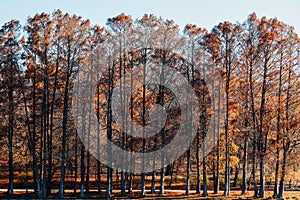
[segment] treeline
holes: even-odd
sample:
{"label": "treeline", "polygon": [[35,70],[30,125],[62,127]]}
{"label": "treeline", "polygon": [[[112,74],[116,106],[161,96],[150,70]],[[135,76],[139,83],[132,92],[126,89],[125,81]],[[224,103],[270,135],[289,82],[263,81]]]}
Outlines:
{"label": "treeline", "polygon": [[[44,198],[50,195],[53,184],[59,177],[59,197],[64,197],[64,189],[73,189],[76,195],[79,186],[81,199],[90,191],[91,171],[95,171],[98,195],[106,188],[106,197],[110,198],[114,182],[120,182],[121,196],[131,193],[134,187],[134,179],[140,180],[134,174],[116,170],[104,165],[91,154],[88,147],[81,140],[83,136],[78,133],[76,127],[78,117],[72,112],[73,90],[76,86],[77,74],[91,74],[99,80],[95,94],[88,99],[75,99],[95,103],[83,105],[84,110],[76,114],[89,117],[89,111],[95,110],[99,121],[98,134],[104,134],[119,147],[130,151],[145,152],[158,149],[169,143],[180,124],[180,112],[174,94],[167,87],[142,85],[137,91],[131,91],[132,98],[128,115],[135,123],[144,127],[149,124],[149,112],[152,104],[168,105],[166,124],[159,133],[150,139],[135,139],[127,135],[124,130],[130,132],[133,125],[123,113],[120,117],[122,124],[116,124],[112,111],[112,91],[118,86],[121,95],[125,92],[128,75],[133,69],[140,68],[142,74],[151,63],[166,68],[171,67],[183,75],[192,86],[199,99],[200,115],[193,118],[200,124],[195,138],[191,138],[191,144],[186,153],[166,167],[148,174],[140,173],[141,194],[146,195],[146,176],[151,175],[151,194],[156,192],[155,184],[159,176],[159,193],[164,195],[165,176],[176,169],[178,174],[185,176],[186,194],[190,194],[190,187],[195,188],[197,193],[207,197],[207,186],[211,186],[216,194],[221,186],[226,196],[230,194],[230,185],[236,186],[241,178],[242,195],[253,187],[255,197],[265,197],[266,176],[274,182],[274,196],[283,197],[286,178],[291,172],[298,170],[298,158],[300,138],[299,123],[299,71],[300,40],[292,27],[276,19],[258,18],[254,12],[242,23],[222,22],[209,31],[191,24],[186,25],[182,34],[174,21],[147,15],[135,20],[124,14],[108,19],[105,27],[91,25],[89,20],[57,10],[51,14],[43,13],[28,18],[24,27],[16,20],[5,23],[0,30],[0,111],[1,168],[8,167],[8,196],[13,196],[15,173],[25,171],[27,175],[31,172],[35,192],[38,198]],[[211,152],[204,153],[209,149],[204,143],[209,127],[212,127],[214,148]],[[205,84],[201,76],[206,75],[217,76],[219,72],[222,78]],[[73,188],[66,187],[66,176],[72,177]],[[100,137],[90,137],[88,133],[86,140],[100,143]],[[6,177],[7,170],[2,170],[0,176]],[[213,93],[208,92],[208,85],[213,88]],[[99,151],[111,151],[98,147]],[[208,174],[212,174],[211,185]],[[196,181],[190,183],[193,175]],[[196,171],[196,175],[192,174],[191,170]]]}

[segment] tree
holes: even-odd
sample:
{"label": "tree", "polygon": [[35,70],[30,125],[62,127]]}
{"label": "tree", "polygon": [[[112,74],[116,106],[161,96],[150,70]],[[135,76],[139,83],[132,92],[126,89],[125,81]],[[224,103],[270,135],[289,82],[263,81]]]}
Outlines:
{"label": "tree", "polygon": [[225,153],[226,159],[225,157],[226,162],[225,167],[225,176],[224,195],[227,196],[230,194],[230,181],[229,172],[230,168],[229,135],[229,125],[230,115],[229,117],[230,109],[230,95],[231,77],[234,70],[238,64],[237,59],[238,54],[237,54],[239,46],[238,47],[236,35],[241,31],[241,27],[237,25],[232,24],[229,22],[221,23],[212,30],[210,37],[215,39],[211,39],[211,42],[215,43],[214,46],[213,53],[218,55],[217,65],[222,65],[225,82],[225,95],[226,95],[225,99],[226,103],[225,131]]}
{"label": "tree", "polygon": [[294,148],[299,145],[299,139],[297,131],[297,125],[296,120],[295,114],[298,110],[299,103],[297,95],[299,87],[299,83],[296,77],[295,71],[295,67],[298,67],[299,63],[299,50],[296,52],[291,49],[295,49],[293,48],[299,49],[299,40],[298,36],[294,32],[292,27],[288,27],[288,38],[289,38],[286,50],[287,52],[287,63],[286,65],[288,73],[286,75],[286,80],[285,89],[286,93],[285,98],[285,128],[284,133],[282,139],[282,147],[283,149],[281,175],[279,187],[279,191],[278,196],[283,199],[284,193],[284,185],[286,172],[287,160],[288,154],[291,153]]}
{"label": "tree", "polygon": [[20,48],[21,40],[20,35],[21,27],[19,21],[15,20],[11,20],[11,21],[4,24],[0,30],[0,50],[1,54],[0,61],[1,61],[0,70],[1,90],[6,92],[5,98],[8,100],[5,106],[9,108],[4,112],[8,120],[7,128],[8,136],[8,153],[9,177],[8,194],[11,198],[13,196],[14,184],[14,157],[13,146],[14,142],[13,140],[16,127],[16,118],[15,114],[17,111],[16,107],[18,103],[17,95],[20,94],[19,85],[19,79],[18,74],[20,73],[20,69],[19,65],[21,46]]}
{"label": "tree", "polygon": [[[258,62],[258,51],[257,47],[258,43],[259,25],[259,21],[257,18],[255,13],[251,13],[243,25],[244,33],[241,37],[242,42],[243,54],[245,59],[242,65],[244,71],[247,71],[247,87],[249,91],[249,97],[245,97],[246,101],[249,98],[249,109],[250,115],[249,119],[246,119],[245,124],[246,129],[253,133],[253,135],[248,135],[252,143],[252,170],[251,175],[253,179],[254,187],[254,197],[257,197],[258,193],[257,183],[256,178],[256,170],[257,156],[256,152],[257,146],[257,119],[255,105],[255,83],[254,78],[256,77],[255,68]],[[246,174],[245,169],[246,157],[245,159],[246,153],[246,148],[244,148],[244,153],[243,182],[242,193],[246,193]],[[245,105],[247,106],[247,101]],[[248,144],[246,142],[245,146]],[[248,181],[251,182],[251,180]]]}
{"label": "tree", "polygon": [[60,184],[59,191],[59,196],[63,198],[65,179],[65,167],[66,151],[67,129],[68,118],[69,104],[69,93],[72,82],[71,82],[75,72],[86,58],[87,54],[86,47],[88,43],[90,24],[89,20],[82,20],[82,18],[75,15],[71,17],[68,13],[63,16],[63,28],[62,28],[65,33],[62,39],[62,54],[65,58],[63,64],[63,68],[65,79],[64,87],[63,106],[63,111],[62,134],[63,132],[62,139],[61,168]]}

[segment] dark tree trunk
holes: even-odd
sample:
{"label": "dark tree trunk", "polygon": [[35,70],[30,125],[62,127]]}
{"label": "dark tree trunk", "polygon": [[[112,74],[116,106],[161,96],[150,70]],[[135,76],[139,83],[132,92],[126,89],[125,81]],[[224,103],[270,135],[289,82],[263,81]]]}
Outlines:
{"label": "dark tree trunk", "polygon": [[281,51],[280,67],[279,72],[279,82],[278,91],[277,116],[277,126],[276,145],[276,155],[275,174],[275,181],[274,188],[273,197],[277,197],[278,195],[278,182],[279,174],[280,156],[280,136],[281,126],[280,128],[281,120],[281,101],[282,83],[282,56],[283,56]]}
{"label": "dark tree trunk", "polygon": [[228,68],[226,71],[226,109],[225,128],[225,175],[224,192],[224,196],[229,196],[230,194],[230,172],[229,174],[230,169],[230,165],[229,160],[230,160],[229,143],[229,95],[230,77],[230,72]]}
{"label": "dark tree trunk", "polygon": [[236,187],[237,187],[237,183],[239,175],[240,170],[239,172],[240,164],[240,160],[239,163],[237,167],[235,168],[235,172],[234,176],[233,185],[231,186]]}
{"label": "dark tree trunk", "polygon": [[[75,159],[74,157],[75,161],[74,159],[75,163],[74,161],[75,168],[74,181],[74,195],[76,198],[77,194],[77,186],[78,170],[78,134],[76,130],[75,146]],[[77,117],[76,118],[77,120]]]}
{"label": "dark tree trunk", "polygon": [[190,194],[190,149],[188,149],[187,152],[187,158],[186,173],[186,185],[185,194],[188,195]]}
{"label": "dark tree trunk", "polygon": [[[164,194],[164,190],[165,174],[164,170],[165,160],[165,153],[166,152],[162,151],[161,161],[161,165],[160,182],[160,189],[159,194]],[[164,75],[165,71],[164,70],[166,63],[166,57],[165,53],[163,53],[162,57],[162,71],[160,79],[161,85],[164,85],[165,79]],[[163,107],[164,105],[164,93],[165,95],[164,87],[160,86],[159,89],[159,101],[158,101]],[[162,139],[161,137],[162,144],[165,144],[165,127],[163,127],[161,131]]]}
{"label": "dark tree trunk", "polygon": [[[286,169],[288,152],[290,147],[290,143],[289,138],[284,138],[282,142],[283,149],[282,168],[280,183],[279,188],[279,195],[277,195],[281,198],[283,198],[284,194],[284,184],[286,173]],[[287,96],[286,101],[285,111],[286,115],[285,117],[288,125],[286,126],[285,130],[285,134],[288,134],[290,130],[290,126],[289,124],[290,120],[289,114],[290,100],[290,96],[291,78],[291,70],[289,65],[288,74],[288,84],[286,96]]]}
{"label": "dark tree trunk", "polygon": [[279,189],[279,195],[278,193],[279,198],[283,198],[284,196],[284,184],[286,173],[287,157],[287,151],[288,153],[286,146],[284,149],[283,156],[282,171],[280,182]]}
{"label": "dark tree trunk", "polygon": [[9,197],[12,197],[13,195],[14,184],[13,182],[14,178],[14,174],[13,155],[13,144],[14,126],[14,107],[13,88],[13,80],[14,82],[13,73],[13,64],[11,64],[10,75],[10,79],[8,95],[9,101],[9,126],[8,145],[8,154],[9,158],[8,162],[9,168],[9,178],[8,193]]}
{"label": "dark tree trunk", "polygon": [[[253,83],[253,68],[252,64],[250,64],[249,75],[249,82],[251,101],[251,109],[253,128],[253,141],[252,164],[252,170],[253,184],[254,194],[254,198],[258,197],[258,190],[256,178],[256,161],[257,151],[256,153],[257,146],[256,127],[256,119],[255,104],[254,100]],[[249,182],[251,181],[250,179]]]}
{"label": "dark tree trunk", "polygon": [[[248,154],[248,136],[249,132],[246,132],[244,140],[244,145],[243,158],[243,162],[242,179],[242,195],[245,195],[247,192],[247,170]],[[248,123],[245,123],[247,128],[248,124]]]}
{"label": "dark tree trunk", "polygon": [[197,173],[197,177],[196,190],[196,194],[200,194],[201,187],[201,183],[200,168],[200,133],[198,129],[197,134],[196,142],[197,140],[196,149],[196,157]]}
{"label": "dark tree trunk", "polygon": [[46,194],[47,172],[47,149],[47,136],[48,128],[47,124],[48,112],[47,106],[48,98],[48,80],[47,63],[46,59],[47,61],[46,51],[45,54],[45,60],[44,79],[43,97],[42,110],[43,129],[43,136],[41,136],[43,139],[43,156],[42,160],[43,160],[42,166],[43,164],[43,168],[42,175],[43,173],[42,180],[42,198],[46,198]]}
{"label": "dark tree trunk", "polygon": [[263,80],[262,91],[260,107],[259,124],[259,140],[258,147],[260,159],[260,189],[259,196],[260,198],[264,198],[265,192],[265,151],[266,149],[265,142],[267,138],[264,132],[263,131],[264,124],[265,106],[265,99],[267,88],[267,70],[268,72],[267,63],[267,59],[266,57],[263,72]]}
{"label": "dark tree trunk", "polygon": [[64,95],[63,112],[63,127],[62,146],[61,165],[61,172],[59,190],[59,197],[62,198],[64,194],[65,175],[65,171],[66,153],[66,144],[67,130],[68,114],[68,110],[69,92],[69,83],[72,70],[71,66],[70,65],[70,58],[71,50],[69,46],[68,53],[68,58],[67,75],[66,79]]}
{"label": "dark tree trunk", "polygon": [[85,148],[82,142],[81,145],[81,175],[80,180],[81,178],[80,187],[80,198],[84,198],[84,187],[85,183],[84,185],[85,171],[85,162],[84,164],[85,160]]}
{"label": "dark tree trunk", "polygon": [[53,147],[53,141],[52,143],[53,137],[53,133],[54,117],[55,103],[57,86],[58,82],[59,55],[59,45],[58,48],[56,60],[55,78],[54,81],[53,92],[50,110],[50,123],[49,132],[50,130],[48,141],[48,171],[47,190],[47,195],[51,194],[52,184],[51,185],[52,175],[52,169]]}
{"label": "dark tree trunk", "polygon": [[218,112],[217,123],[217,148],[216,152],[217,156],[216,167],[216,180],[214,186],[214,194],[218,194],[219,192],[219,184],[220,164],[220,127],[221,121],[220,123],[220,118],[221,112],[220,114],[221,104],[221,86],[221,82],[219,82],[218,85]]}

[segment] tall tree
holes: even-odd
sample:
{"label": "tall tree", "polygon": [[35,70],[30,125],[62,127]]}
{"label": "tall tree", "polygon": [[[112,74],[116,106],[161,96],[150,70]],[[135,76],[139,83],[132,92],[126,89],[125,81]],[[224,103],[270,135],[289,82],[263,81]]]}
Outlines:
{"label": "tall tree", "polygon": [[[254,192],[254,197],[258,197],[258,191],[256,177],[256,170],[257,156],[256,152],[257,146],[257,119],[255,105],[255,80],[256,72],[255,68],[257,64],[258,60],[258,51],[257,47],[258,43],[259,27],[259,21],[257,18],[255,13],[251,13],[243,25],[244,32],[241,36],[243,53],[245,60],[241,62],[243,62],[242,66],[244,66],[243,70],[247,71],[248,76],[247,81],[248,85],[247,87],[249,91],[249,106],[250,114],[249,124],[246,124],[250,127],[245,127],[246,129],[250,129],[251,133],[253,133],[250,138],[252,142],[252,168],[251,175],[253,180],[254,188],[253,186]],[[246,184],[245,186],[246,176],[245,178],[246,173],[244,173],[243,178],[243,184],[242,193],[246,192]],[[246,162],[245,155],[244,157],[244,162]],[[246,149],[244,149],[246,155]],[[245,171],[245,168],[242,169]],[[247,96],[245,99],[247,100]],[[251,180],[248,181],[251,182]]]}
{"label": "tall tree", "polygon": [[64,193],[65,177],[66,148],[67,132],[68,119],[70,90],[72,86],[72,80],[75,73],[81,65],[86,58],[87,54],[87,49],[88,40],[89,36],[90,24],[89,20],[83,20],[82,18],[75,15],[71,16],[68,14],[63,15],[63,26],[62,28],[65,33],[62,39],[62,54],[65,59],[63,63],[63,69],[65,81],[64,85],[63,108],[62,136],[62,142],[61,165],[61,171],[60,180],[59,195],[62,199]]}
{"label": "tall tree", "polygon": [[220,51],[216,53],[219,54],[217,62],[218,65],[222,66],[223,70],[224,77],[225,83],[225,97],[226,105],[225,116],[226,114],[225,121],[225,176],[224,195],[227,196],[230,194],[230,178],[229,174],[230,170],[230,151],[229,147],[230,143],[230,137],[229,133],[230,133],[229,125],[230,115],[229,117],[230,109],[230,94],[231,78],[233,71],[238,65],[237,59],[238,55],[238,49],[239,47],[236,36],[241,31],[241,27],[233,24],[229,22],[221,23],[212,30],[211,34],[218,36],[211,42],[215,42],[215,45],[219,47],[215,48]]}
{"label": "tall tree", "polygon": [[1,90],[6,90],[7,106],[8,110],[5,112],[8,119],[7,129],[8,131],[8,155],[9,177],[8,194],[11,198],[13,196],[14,184],[14,162],[13,141],[16,125],[15,127],[16,113],[16,107],[18,100],[16,98],[20,91],[18,90],[19,86],[19,79],[18,75],[20,70],[19,64],[20,58],[20,53],[21,49],[20,44],[21,37],[20,39],[21,27],[19,21],[15,20],[11,20],[11,21],[4,24],[0,30],[0,46],[1,58],[0,56],[1,64],[0,68],[1,86]]}

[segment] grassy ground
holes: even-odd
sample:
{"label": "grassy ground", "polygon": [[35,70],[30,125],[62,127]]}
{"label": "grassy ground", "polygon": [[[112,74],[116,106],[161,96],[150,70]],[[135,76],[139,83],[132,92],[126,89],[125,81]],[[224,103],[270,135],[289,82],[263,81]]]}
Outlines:
{"label": "grassy ground", "polygon": [[[134,183],[134,189],[133,193],[124,197],[120,197],[120,189],[113,190],[112,198],[125,199],[253,199],[253,191],[249,191],[246,195],[241,195],[241,191],[239,187],[231,188],[231,194],[228,198],[223,196],[222,187],[219,194],[213,194],[211,185],[208,187],[209,191],[209,197],[202,197],[202,194],[195,194],[193,181],[191,187],[191,192],[189,196],[185,195],[185,186],[184,179],[178,178],[178,180],[173,182],[171,186],[168,186],[170,180],[169,177],[166,177],[165,188],[166,191],[164,195],[158,195],[159,185],[159,181],[156,182],[156,194],[150,194],[149,188],[150,190],[151,177],[147,177],[147,181],[146,188],[148,190],[146,196],[140,196],[140,180],[136,179]],[[29,199],[36,198],[36,194],[35,194],[30,191],[27,195],[25,189],[25,183],[20,183],[17,179],[15,182],[15,188],[22,189],[14,192],[14,198],[21,199]],[[91,192],[85,194],[85,198],[89,199],[100,198],[105,198],[105,177],[103,177],[102,182],[102,194],[98,195],[95,191],[96,191],[97,185],[95,179],[91,178],[91,185],[90,183]],[[73,199],[79,196],[79,192],[80,180],[78,180],[77,187],[77,195],[75,196],[72,189],[74,185],[73,178],[66,178],[66,188],[65,199]],[[9,198],[6,193],[8,183],[8,179],[0,179],[0,198],[3,199]],[[300,191],[285,191],[285,199],[300,199]],[[265,199],[272,199],[273,192],[271,187],[265,193]],[[57,191],[54,191],[48,198],[53,199],[58,199]],[[59,178],[53,180],[53,188],[58,188]],[[114,178],[114,188],[120,188],[120,185],[115,182],[117,182]],[[33,188],[33,183],[30,179],[28,188]],[[159,180],[159,177],[156,178]]]}
{"label": "grassy ground", "polygon": [[[135,192],[131,194],[124,197],[119,196],[119,192],[117,193],[113,193],[112,196],[113,199],[117,198],[120,199],[253,199],[253,192],[250,192],[245,195],[240,195],[240,191],[231,191],[231,196],[227,197],[222,196],[222,193],[218,194],[212,194],[210,191],[208,197],[202,197],[201,194],[192,194],[188,196],[184,195],[184,192],[180,191],[180,192],[176,191],[172,192],[167,191],[165,195],[152,194],[148,194],[145,196],[141,196],[139,192]],[[31,193],[27,194],[27,195],[22,192],[16,192],[14,198],[19,199],[27,199],[36,198],[35,194]],[[286,191],[285,194],[285,199],[295,199],[300,200],[300,192],[292,191]],[[86,199],[105,198],[105,194],[99,196],[98,194],[92,192],[84,195]],[[71,199],[76,198],[73,193],[66,193],[65,196],[66,199]],[[263,199],[272,199],[272,191],[266,191],[266,197]],[[0,198],[5,199],[9,197],[4,193],[0,193]],[[55,194],[53,194],[47,198],[51,199],[56,199],[59,197]],[[79,194],[77,194],[77,197],[79,197]]]}

